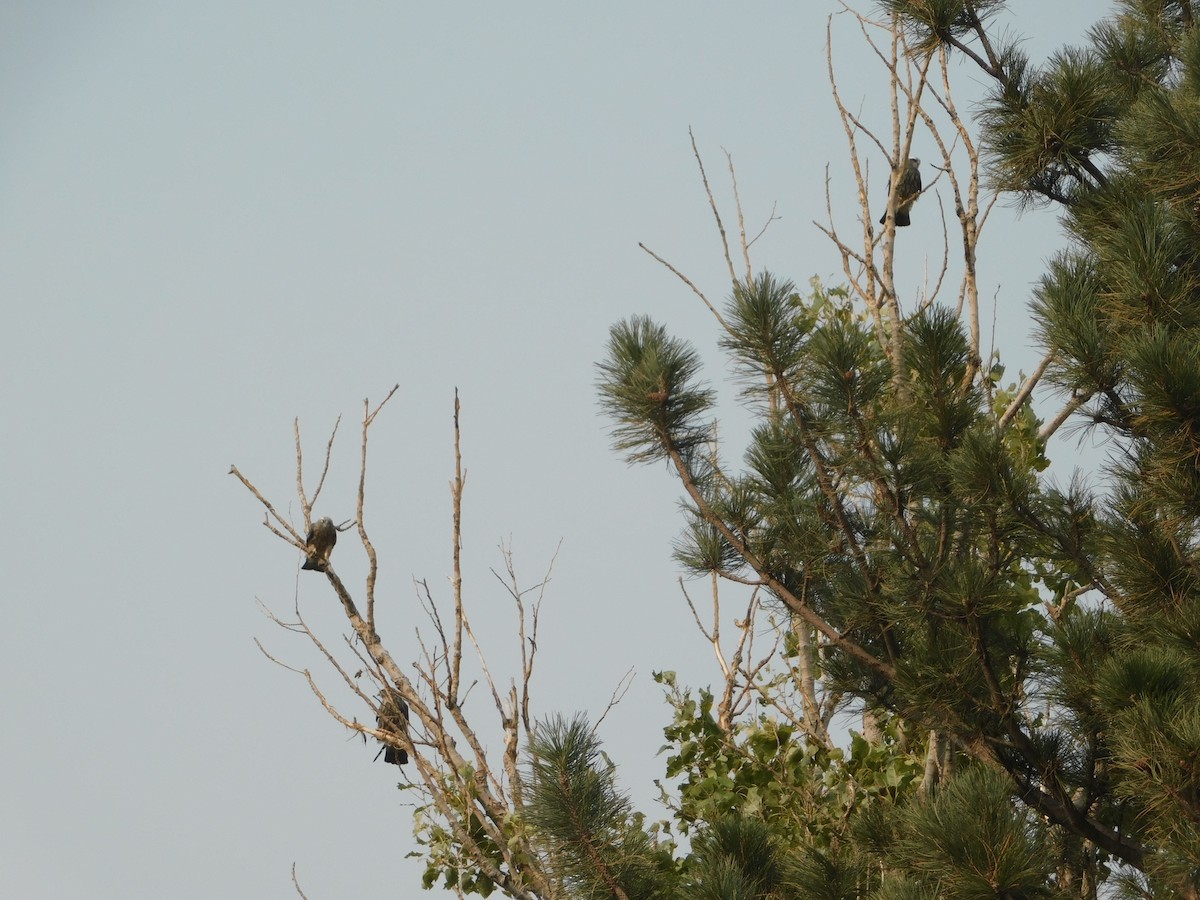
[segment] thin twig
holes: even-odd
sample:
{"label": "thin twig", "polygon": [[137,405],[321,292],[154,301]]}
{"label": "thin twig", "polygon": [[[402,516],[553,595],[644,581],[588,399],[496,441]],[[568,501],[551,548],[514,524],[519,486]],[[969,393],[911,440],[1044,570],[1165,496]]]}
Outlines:
{"label": "thin twig", "polygon": [[632,680],[636,673],[634,669],[630,668],[625,674],[614,689],[606,706],[596,721],[591,730],[595,733],[610,711],[618,705],[624,697],[632,684]]}
{"label": "thin twig", "polygon": [[455,614],[455,623],[453,637],[454,644],[451,657],[448,690],[448,700],[453,705],[457,704],[461,681],[462,635],[465,621],[462,592],[463,582],[461,561],[462,533],[462,498],[465,485],[465,474],[462,468],[461,451],[460,404],[458,392],[456,387],[454,398],[453,424],[454,442],[455,477],[451,485],[452,509],[452,590]]}
{"label": "thin twig", "polygon": [[693,131],[689,126],[688,132],[693,151],[701,176],[703,185],[711,207],[721,239],[725,259],[727,263],[731,284],[736,284],[737,280],[731,256],[725,229],[706,174],[701,156],[698,149]]}
{"label": "thin twig", "polygon": [[747,241],[744,220],[744,215],[737,183],[736,173],[731,154],[724,149],[730,176],[738,222],[740,243],[745,267],[745,285],[750,285],[753,280],[753,275],[749,252],[749,245]]}
{"label": "thin twig", "polygon": [[356,519],[360,540],[368,556],[368,572],[366,581],[367,625],[371,632],[375,633],[375,588],[378,571],[378,561],[375,549],[368,536],[365,526],[364,512],[367,465],[368,431],[378,415],[400,388],[396,383],[380,403],[372,411],[368,399],[363,400],[364,416],[363,420],[360,461],[360,474],[357,494]]}
{"label": "thin twig", "polygon": [[666,260],[650,249],[643,243],[639,242],[638,246],[679,278],[700,298],[726,331],[730,330],[728,325],[718,310],[691,280]]}
{"label": "thin twig", "polygon": [[296,864],[294,861],[291,868],[291,873],[292,881],[296,891],[303,900],[309,900],[299,885],[299,884],[296,872]]}
{"label": "thin twig", "polygon": [[[263,522],[267,528],[277,535],[300,549],[305,548],[305,541],[295,530],[288,521],[281,516],[263,495],[238,469],[236,465],[231,465],[228,475],[233,475],[257,498],[267,511],[268,521]],[[270,522],[271,517],[286,529],[287,535],[285,535],[273,527]]]}

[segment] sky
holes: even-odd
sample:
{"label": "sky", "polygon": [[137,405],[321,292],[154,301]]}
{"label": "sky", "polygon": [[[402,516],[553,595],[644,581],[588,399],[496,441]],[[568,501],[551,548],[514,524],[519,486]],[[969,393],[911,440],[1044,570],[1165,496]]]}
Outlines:
{"label": "sky", "polygon": [[[675,669],[687,685],[711,684],[720,675],[681,598],[670,547],[679,532],[678,486],[662,466],[629,468],[611,449],[594,382],[610,324],[647,313],[698,347],[732,447],[746,421],[709,313],[682,283],[637,247],[643,241],[720,301],[729,281],[688,138],[692,128],[728,223],[733,217],[723,150],[733,155],[748,231],[777,216],[754,249],[755,264],[804,285],[814,275],[838,284],[841,262],[814,224],[825,216],[826,165],[838,220],[852,226],[858,212],[825,71],[825,25],[838,3],[435,3],[11,2],[0,5],[0,401],[5,606],[0,648],[5,714],[0,736],[0,869],[7,894],[24,898],[293,897],[292,863],[308,898],[419,896],[411,808],[395,789],[396,773],[326,715],[298,676],[269,662],[253,643],[329,682],[311,647],[265,618],[259,604],[286,615],[297,601],[314,628],[335,645],[347,630],[325,580],[297,570],[298,554],[265,531],[257,502],[227,473],[232,463],[295,518],[293,420],[299,418],[307,460],[316,460],[338,415],[344,417],[318,514],[353,516],[362,403],[400,387],[372,432],[366,518],[380,556],[380,630],[396,658],[414,659],[421,619],[413,579],[449,601],[454,389],[463,403],[465,597],[502,673],[511,661],[512,605],[494,576],[509,545],[523,585],[537,584],[553,560],[533,688],[535,713],[600,714],[627,672],[632,686],[600,731],[630,796],[653,819],[666,707],[651,672]],[[1037,363],[1026,306],[1045,261],[1064,245],[1053,211],[1017,213],[998,207],[979,264],[987,332],[1014,374]],[[1035,61],[1080,36],[1108,5],[1020,0],[1001,19]],[[846,15],[831,24],[844,99],[870,116],[887,83]],[[946,195],[922,198],[904,235],[908,285],[942,255],[935,209]],[[362,572],[362,550],[343,537],[338,569],[351,581]],[[978,95],[983,77],[961,69],[962,99]],[[1074,436],[1052,451],[1072,460],[1081,452]],[[474,713],[489,722],[490,700],[478,691]]]}

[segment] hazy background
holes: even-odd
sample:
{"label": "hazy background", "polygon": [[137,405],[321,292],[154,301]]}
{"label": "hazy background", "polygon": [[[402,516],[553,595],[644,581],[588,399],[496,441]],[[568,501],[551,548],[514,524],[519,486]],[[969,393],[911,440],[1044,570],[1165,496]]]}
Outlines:
{"label": "hazy background", "polygon": [[[661,466],[630,470],[610,449],[593,382],[611,323],[646,312],[695,342],[708,361],[735,448],[744,419],[708,312],[681,283],[636,247],[644,240],[720,301],[729,281],[687,137],[692,126],[722,204],[730,199],[722,147],[733,153],[749,231],[779,215],[755,249],[755,263],[804,284],[813,274],[840,283],[839,260],[811,222],[823,219],[826,164],[838,222],[852,230],[859,210],[825,73],[825,26],[837,3],[336,3],[9,2],[0,6],[0,464],[5,603],[0,648],[4,711],[0,740],[0,882],[7,897],[290,897],[293,860],[309,898],[417,896],[419,868],[397,773],[325,715],[300,678],[267,662],[251,641],[329,681],[307,644],[267,622],[255,600],[288,614],[297,591],[308,620],[336,647],[345,628],[324,578],[297,575],[298,555],[261,528],[261,508],[227,472],[232,462],[295,516],[292,424],[299,417],[313,464],[337,415],[345,416],[319,514],[352,516],[361,400],[401,387],[373,434],[367,517],[381,559],[380,628],[398,659],[416,654],[414,577],[449,599],[453,388],[461,391],[467,481],[464,542],[466,596],[505,673],[512,605],[488,569],[504,564],[496,545],[510,539],[523,583],[536,583],[562,543],[544,606],[535,711],[599,714],[625,672],[636,670],[630,692],[604,723],[606,745],[636,803],[652,817],[666,708],[650,672],[675,668],[687,684],[709,684],[718,673],[681,600],[669,548],[679,529],[676,485]],[[1011,376],[1035,363],[1026,310],[1031,285],[1061,242],[1053,214],[996,211],[979,264],[989,345],[993,312]],[[999,21],[1023,35],[1035,60],[1081,35],[1108,4],[1021,0]],[[833,16],[834,43],[846,103],[870,116],[887,83],[848,16]],[[909,286],[942,256],[936,196],[924,197],[901,241]],[[337,569],[357,585],[363,552],[346,539]],[[958,80],[962,108],[983,77],[970,69]],[[470,712],[491,723],[490,699],[477,688]],[[933,143],[918,137],[914,154],[933,159]],[[1078,451],[1073,437],[1055,450],[1070,462]],[[872,162],[882,200],[886,163]]]}

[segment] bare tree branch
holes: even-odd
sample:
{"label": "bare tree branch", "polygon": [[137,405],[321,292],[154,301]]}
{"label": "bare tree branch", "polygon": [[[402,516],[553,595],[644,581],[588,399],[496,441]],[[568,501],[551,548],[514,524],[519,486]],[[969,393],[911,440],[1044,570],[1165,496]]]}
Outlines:
{"label": "bare tree branch", "polygon": [[693,131],[689,126],[689,136],[694,155],[700,172],[703,185],[713,213],[721,240],[724,254],[730,276],[731,284],[736,284],[738,280],[733,265],[729,245],[721,216],[708,181],[701,156],[698,149]]}
{"label": "bare tree branch", "polygon": [[[462,468],[458,397],[455,401],[455,479],[452,488],[455,558],[455,636],[446,635],[439,608],[425,581],[417,581],[421,602],[439,640],[431,649],[417,632],[418,655],[411,676],[401,669],[376,632],[374,603],[378,561],[364,523],[369,434],[380,413],[397,391],[395,386],[378,406],[364,401],[356,521],[369,563],[364,589],[366,615],[331,563],[324,568],[325,581],[340,603],[351,633],[346,638],[346,655],[342,658],[311,630],[300,611],[297,593],[294,621],[285,621],[263,608],[275,625],[304,637],[343,683],[347,695],[368,714],[360,717],[343,711],[310,670],[285,663],[256,641],[266,658],[303,677],[320,704],[333,719],[352,732],[405,752],[409,787],[424,797],[426,816],[436,817],[445,847],[463,865],[471,866],[509,896],[530,900],[555,896],[553,888],[538,864],[539,855],[528,834],[517,824],[523,796],[518,756],[522,737],[530,732],[530,685],[535,661],[538,616],[549,574],[532,589],[519,588],[510,554],[506,554],[510,593],[518,606],[517,637],[521,650],[520,693],[515,684],[502,694],[467,614],[461,587],[461,497],[465,475]],[[461,634],[465,631],[476,650],[477,665],[490,689],[499,718],[503,749],[498,757],[489,756],[479,720],[466,714]],[[230,470],[267,510],[267,526],[287,543],[303,548],[301,536],[276,512],[272,503],[234,466]],[[408,714],[397,720],[394,705],[385,717],[384,707],[392,696],[404,704]],[[297,450],[297,489],[303,506],[303,455]],[[538,593],[529,619],[525,595],[528,589]],[[323,474],[329,470],[332,435]]]}
{"label": "bare tree branch", "polygon": [[728,331],[729,327],[719,311],[698,287],[685,275],[663,258],[639,241],[639,247],[683,281],[702,301],[722,326]]}
{"label": "bare tree branch", "polygon": [[1001,417],[997,426],[1002,429],[1007,428],[1022,407],[1030,397],[1035,387],[1047,369],[1054,359],[1054,352],[1046,354],[1032,374],[1026,378],[1019,391]]}
{"label": "bare tree branch", "polygon": [[296,872],[296,864],[293,862],[291,869],[291,875],[293,884],[298,895],[305,900],[309,900],[300,887]]}

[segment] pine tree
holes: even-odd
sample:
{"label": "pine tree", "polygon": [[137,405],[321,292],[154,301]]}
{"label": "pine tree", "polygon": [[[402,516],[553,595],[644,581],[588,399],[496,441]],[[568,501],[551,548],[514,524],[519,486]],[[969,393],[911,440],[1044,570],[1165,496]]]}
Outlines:
{"label": "pine tree", "polygon": [[[538,624],[508,563],[519,614],[520,677],[505,693],[482,666],[502,727],[498,757],[463,707],[463,632],[473,644],[459,570],[462,479],[455,405],[454,600],[444,620],[424,586],[436,641],[411,674],[390,654],[374,624],[376,559],[362,515],[369,428],[384,405],[364,407],[356,525],[370,565],[360,604],[330,563],[320,566],[358,641],[347,666],[303,622],[279,624],[307,635],[348,685],[376,681],[369,717],[343,715],[307,680],[341,725],[387,745],[421,797],[416,826],[427,860],[426,884],[523,898],[931,900],[1200,896],[1200,32],[1191,0],[1127,0],[1077,48],[1065,48],[1039,68],[990,29],[1003,0],[880,0],[892,55],[873,45],[894,83],[890,148],[832,93],[847,135],[861,206],[854,246],[831,221],[824,230],[842,261],[848,284],[801,289],[770,272],[736,271],[726,246],[731,288],[723,312],[707,301],[756,419],[740,473],[723,458],[699,355],[662,325],[640,316],[613,325],[598,384],[618,449],[631,463],[667,463],[685,491],[685,526],[675,556],[688,572],[749,592],[731,651],[696,617],[724,672],[723,688],[691,691],[659,672],[673,715],[666,731],[669,820],[649,826],[631,807],[593,729],[581,719],[532,719],[528,692]],[[1071,242],[1038,283],[1031,307],[1045,362],[1020,385],[1003,386],[999,361],[981,359],[977,273],[985,183],[1038,216],[1057,211]],[[888,171],[901,172],[918,128],[935,147],[962,239],[957,310],[918,297],[903,305],[893,275],[897,215],[878,220],[860,153],[886,148]],[[1062,486],[1046,477],[1048,440],[1067,420],[1097,431],[1111,451],[1105,465]],[[945,83],[930,77],[951,60],[975,67],[991,84],[974,130],[959,115]],[[265,507],[274,534],[311,556],[308,542],[236,468],[230,469]],[[862,732],[835,740],[831,720],[848,705],[862,715]],[[1060,414],[1039,422],[1030,403],[1035,389],[1062,404]],[[305,522],[325,480],[307,497],[299,451],[296,482]],[[775,643],[755,657],[753,643],[765,635]]]}
{"label": "pine tree", "polygon": [[999,0],[891,0],[885,4],[914,59],[944,53],[972,59],[995,85],[983,108],[981,142],[991,184],[1034,209],[1048,204],[1059,210],[1072,245],[1051,263],[1032,300],[1037,332],[1048,354],[1043,383],[1065,395],[1065,414],[1105,435],[1113,452],[1106,468],[1061,488],[1043,477],[1045,438],[1062,422],[1036,423],[1023,392],[1009,405],[977,358],[977,345],[950,310],[935,306],[902,318],[888,296],[890,278],[864,309],[819,292],[808,298],[768,272],[736,280],[721,320],[728,350],[760,415],[741,475],[728,471],[716,448],[710,390],[700,382],[695,352],[644,318],[616,324],[601,371],[601,397],[616,426],[617,446],[632,461],[668,461],[687,493],[689,529],[678,555],[694,572],[764,587],[781,614],[811,628],[824,689],[896,717],[910,734],[932,732],[963,765],[929,800],[901,803],[857,822],[858,835],[829,851],[798,853],[809,896],[828,895],[814,883],[824,860],[830,873],[873,856],[887,873],[876,896],[998,897],[1095,896],[1105,880],[1138,896],[1200,896],[1200,105],[1200,34],[1189,2],[1126,2],[1119,15],[1092,28],[1087,46],[1061,50],[1039,69],[987,30]]}
{"label": "pine tree", "polygon": [[528,749],[529,785],[527,821],[544,854],[551,879],[564,896],[575,898],[614,898],[618,900],[654,900],[671,896],[671,859],[664,848],[657,847],[641,826],[641,819],[633,813],[628,799],[617,788],[613,764],[602,760],[599,738],[580,716],[568,721],[556,716],[540,724]]}

